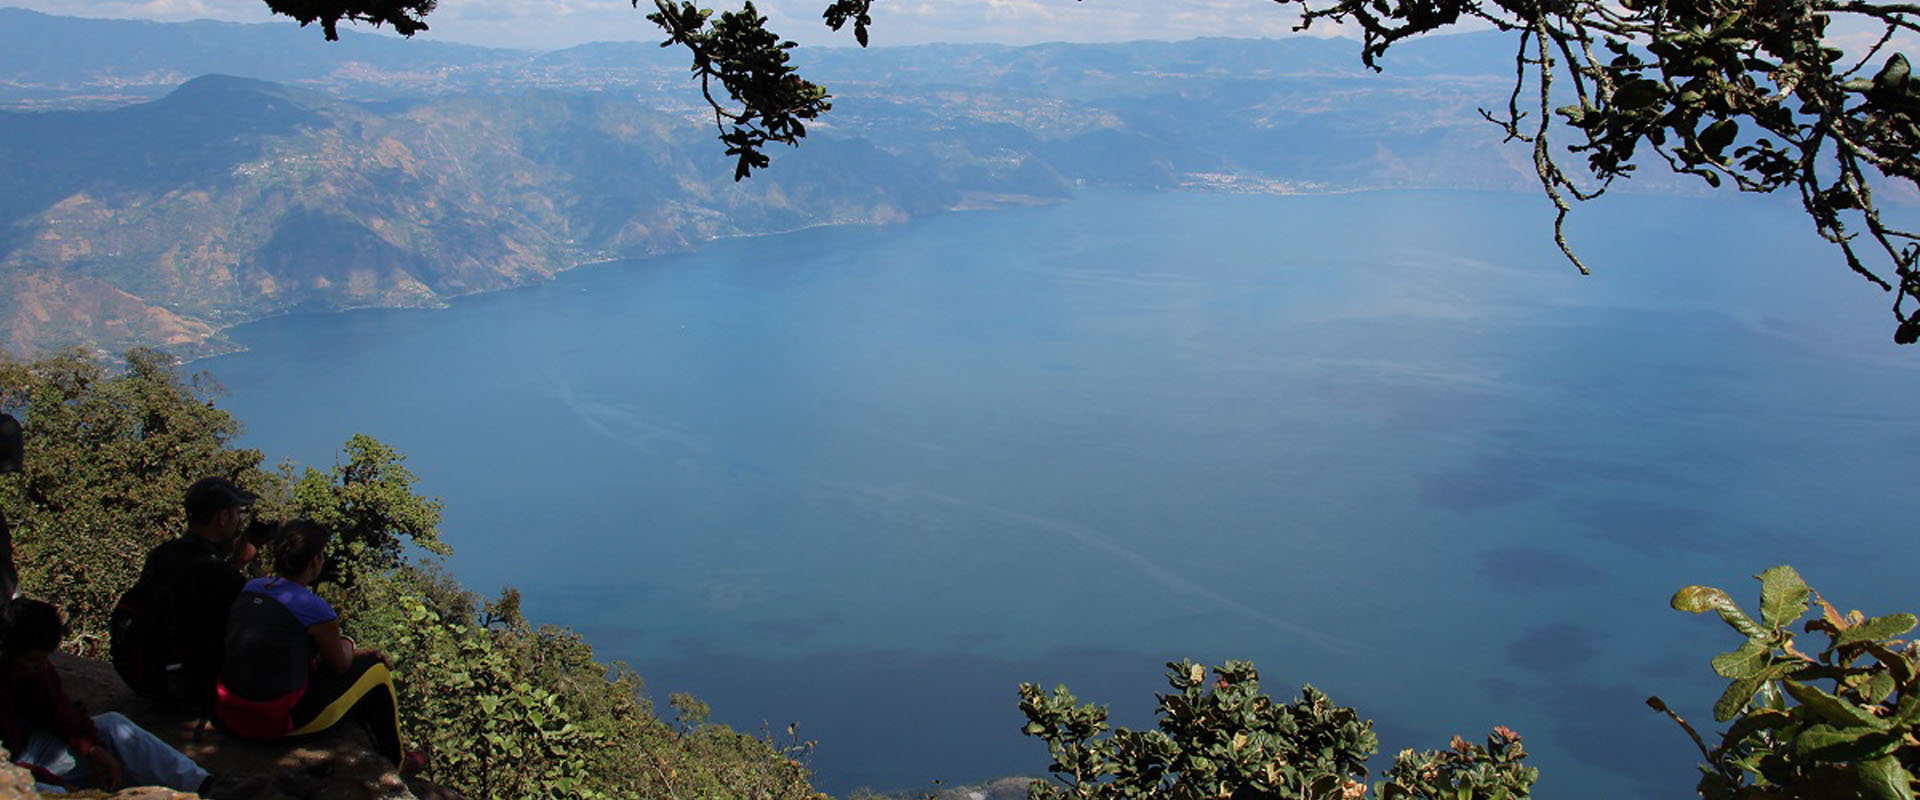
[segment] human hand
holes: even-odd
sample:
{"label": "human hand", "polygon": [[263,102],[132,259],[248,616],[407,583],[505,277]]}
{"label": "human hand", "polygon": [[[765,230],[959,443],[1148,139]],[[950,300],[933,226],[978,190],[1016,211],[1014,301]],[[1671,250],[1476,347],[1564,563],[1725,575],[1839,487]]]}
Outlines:
{"label": "human hand", "polygon": [[122,766],[106,747],[96,746],[87,754],[97,774],[97,783],[107,791],[114,791],[120,788],[122,779]]}

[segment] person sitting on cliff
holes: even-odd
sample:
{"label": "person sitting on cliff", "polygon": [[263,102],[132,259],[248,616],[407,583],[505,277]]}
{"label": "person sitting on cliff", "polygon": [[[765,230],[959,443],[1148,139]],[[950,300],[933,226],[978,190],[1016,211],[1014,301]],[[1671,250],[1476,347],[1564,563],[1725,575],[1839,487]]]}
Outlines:
{"label": "person sitting on cliff", "polygon": [[298,520],[284,523],[273,538],[272,576],[249,581],[232,605],[217,690],[216,717],[229,731],[246,738],[269,740],[316,734],[351,716],[371,732],[377,752],[410,776],[425,766],[424,755],[403,750],[399,729],[397,696],[387,664],[379,653],[356,649],[354,643],[342,635],[337,611],[310,589],[324,572],[331,531],[316,522]]}
{"label": "person sitting on cliff", "polygon": [[66,632],[58,610],[44,601],[18,597],[0,606],[0,739],[16,764],[30,769],[40,791],[61,793],[73,789],[155,785],[208,796],[214,783],[208,773],[174,748],[116,712],[89,717],[65,694],[58,672],[49,661]]}
{"label": "person sitting on cliff", "polygon": [[223,477],[207,477],[195,482],[184,495],[187,532],[158,546],[147,555],[138,581],[119,599],[110,621],[110,649],[115,669],[134,692],[161,703],[205,713],[212,708],[228,611],[247,579],[239,568],[254,552],[250,546],[236,546],[256,497]]}

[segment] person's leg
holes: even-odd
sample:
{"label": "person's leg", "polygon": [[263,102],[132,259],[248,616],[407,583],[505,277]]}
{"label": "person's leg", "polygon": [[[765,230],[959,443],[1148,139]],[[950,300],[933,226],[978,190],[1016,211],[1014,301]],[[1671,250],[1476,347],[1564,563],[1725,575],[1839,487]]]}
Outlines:
{"label": "person's leg", "polygon": [[[81,786],[86,776],[86,766],[68,749],[62,738],[40,731],[33,731],[27,745],[20,753],[14,754],[14,763],[29,767],[35,771],[36,787],[42,792],[64,793],[67,787]],[[67,786],[56,786],[43,781],[41,773],[49,774]]]}
{"label": "person's leg", "polygon": [[394,687],[389,675],[385,681],[372,687],[354,704],[349,713],[367,729],[375,740],[376,749],[393,761],[396,766],[404,766],[405,751],[400,737],[397,704]]}
{"label": "person's leg", "polygon": [[154,785],[192,793],[200,789],[208,778],[208,773],[176,749],[118,713],[110,712],[93,717],[101,744],[107,747],[120,762],[123,770],[122,781],[129,786]]}
{"label": "person's leg", "polygon": [[402,763],[404,753],[399,734],[396,696],[388,666],[376,655],[357,656],[346,673],[337,675],[323,671],[315,671],[310,677],[306,692],[292,710],[293,722],[296,727],[291,736],[307,735],[327,729],[349,715],[366,726],[374,738],[376,750],[397,765]]}

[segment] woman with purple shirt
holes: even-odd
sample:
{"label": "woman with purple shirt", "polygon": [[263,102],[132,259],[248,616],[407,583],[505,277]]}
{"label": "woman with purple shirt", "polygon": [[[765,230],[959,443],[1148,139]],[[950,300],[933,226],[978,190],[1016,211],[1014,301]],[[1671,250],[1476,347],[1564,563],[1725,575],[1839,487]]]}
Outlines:
{"label": "woman with purple shirt", "polygon": [[341,636],[338,613],[310,588],[322,573],[331,532],[317,523],[301,520],[284,523],[274,541],[273,576],[249,581],[232,606],[226,633],[224,660],[217,688],[216,715],[229,730],[247,738],[274,739],[318,733],[351,716],[371,731],[377,751],[410,775],[425,764],[420,754],[404,751],[399,732],[396,695],[390,671],[379,653],[355,649],[351,640]]}

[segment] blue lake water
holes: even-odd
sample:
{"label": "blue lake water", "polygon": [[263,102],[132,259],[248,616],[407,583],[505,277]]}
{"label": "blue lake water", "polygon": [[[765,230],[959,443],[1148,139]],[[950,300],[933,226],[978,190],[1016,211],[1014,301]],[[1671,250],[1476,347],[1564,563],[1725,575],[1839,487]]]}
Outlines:
{"label": "blue lake water", "polygon": [[823,790],[909,789],[1044,769],[1045,747],[1018,734],[1017,682],[1064,683],[1133,726],[1149,724],[1164,660],[1252,658],[1276,696],[1309,681],[1379,721],[1384,756],[1509,724],[1526,736],[1547,798],[1686,795],[1695,777],[1685,735],[1641,702],[1656,693],[1707,726],[1720,685],[1705,661],[1738,641],[1716,621],[1667,610],[1669,594],[1684,583],[1716,583],[1751,604],[1758,570],[1789,561],[1838,604],[1875,613],[1914,609],[1913,473],[1920,352],[1891,345],[1887,295],[1850,276],[1794,207],[1769,200],[1625,198],[1581,209],[1571,233],[1599,275],[1581,279],[1550,246],[1546,202],[1529,194],[1399,193],[1283,197],[1088,192],[1069,204],[719,242],[696,254],[580,269],[539,287],[456,300],[451,309],[291,316],[236,329],[248,352],[198,362],[231,390],[226,402],[269,456],[325,465],[350,433],[369,433],[405,451],[424,491],[444,499],[453,572],[479,591],[517,584],[531,616],[581,629],[604,655],[634,664],[656,698],[692,691],[737,728],[800,722]]}

